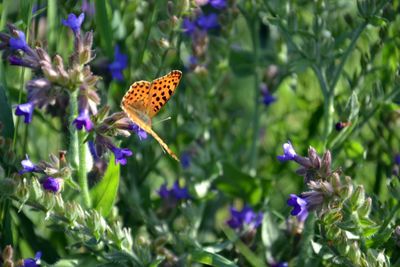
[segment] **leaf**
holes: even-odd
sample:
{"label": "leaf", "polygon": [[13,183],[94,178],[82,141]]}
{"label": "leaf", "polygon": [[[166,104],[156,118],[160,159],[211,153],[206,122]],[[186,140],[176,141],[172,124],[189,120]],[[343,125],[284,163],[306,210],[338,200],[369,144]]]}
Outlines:
{"label": "leaf", "polygon": [[273,257],[273,250],[272,252],[273,245],[278,238],[279,236],[279,228],[277,224],[273,219],[270,212],[265,212],[264,215],[262,225],[262,231],[261,235],[263,243],[266,248],[267,257],[269,256]]}
{"label": "leaf", "polygon": [[112,43],[113,37],[112,39],[113,32],[111,29],[111,24],[110,26],[111,19],[108,18],[107,14],[106,1],[104,0],[96,0],[98,1],[94,1],[95,5],[95,17],[97,28],[101,37],[101,43],[106,53],[109,58],[112,58],[113,54]]}
{"label": "leaf", "polygon": [[223,163],[222,167],[223,171],[222,177],[217,178],[215,182],[218,189],[228,195],[235,197],[240,197],[248,203],[253,205],[258,204],[260,200],[262,195],[262,188],[259,184],[258,179],[255,178],[241,171],[232,165],[228,163]]}
{"label": "leaf", "polygon": [[237,265],[233,262],[217,254],[212,253],[204,250],[196,250],[191,253],[192,259],[193,261],[211,266],[222,267],[237,267]]}
{"label": "leaf", "polygon": [[111,210],[115,200],[118,189],[119,182],[120,164],[115,164],[115,160],[113,155],[111,155],[109,163],[107,169],[103,178],[99,183],[90,190],[90,194],[92,199],[93,208],[100,212],[104,217],[108,216]]}
{"label": "leaf", "polygon": [[0,121],[3,125],[3,128],[1,132],[1,135],[7,138],[13,139],[14,128],[12,112],[12,110],[8,102],[4,87],[0,85]]}
{"label": "leaf", "polygon": [[254,57],[252,53],[250,51],[234,48],[233,50],[232,48],[229,57],[229,64],[233,72],[238,76],[247,76],[253,74],[254,70]]}

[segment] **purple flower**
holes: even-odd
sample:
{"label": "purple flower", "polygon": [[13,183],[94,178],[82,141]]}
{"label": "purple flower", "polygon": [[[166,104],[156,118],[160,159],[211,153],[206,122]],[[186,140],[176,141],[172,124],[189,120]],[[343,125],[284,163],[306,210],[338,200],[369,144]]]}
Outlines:
{"label": "purple flower", "polygon": [[172,194],[177,200],[186,199],[190,199],[190,196],[187,188],[185,187],[183,187],[181,188],[178,181],[176,181],[173,186],[171,190]]}
{"label": "purple flower", "polygon": [[84,126],[86,129],[86,131],[90,131],[93,127],[93,125],[87,110],[82,110],[79,115],[73,122],[73,123],[78,130],[82,130]]}
{"label": "purple flower", "polygon": [[20,116],[24,116],[24,122],[27,124],[31,123],[32,119],[33,112],[34,108],[34,104],[30,102],[26,102],[28,103],[21,104],[17,106],[15,111],[15,115]]}
{"label": "purple flower", "polygon": [[184,18],[182,23],[182,27],[183,31],[186,35],[190,35],[194,32],[196,28],[196,24],[191,20],[188,18]]}
{"label": "purple flower", "polygon": [[167,187],[167,184],[163,184],[158,191],[157,191],[160,197],[164,199],[166,199],[170,197],[170,191]]}
{"label": "purple flower", "polygon": [[211,6],[217,9],[222,9],[226,8],[227,4],[226,0],[210,0],[209,3]]}
{"label": "purple flower", "polygon": [[263,101],[264,105],[268,106],[274,102],[276,101],[276,97],[275,97],[270,93],[266,84],[265,83],[261,83],[260,88],[261,92],[263,96]]}
{"label": "purple flower", "polygon": [[115,45],[114,57],[114,61],[109,65],[109,69],[112,75],[112,78],[118,81],[122,81],[123,79],[123,75],[122,71],[127,67],[128,63],[128,58],[126,54],[120,53],[120,49],[118,45],[116,47]]}
{"label": "purple flower", "polygon": [[307,201],[304,199],[293,194],[290,194],[290,197],[287,202],[288,205],[293,207],[293,210],[291,211],[291,215],[296,216],[297,216],[298,220],[304,222],[306,219],[308,215],[307,205]]}
{"label": "purple flower", "polygon": [[23,260],[23,267],[39,267],[40,265],[40,259],[42,255],[42,254],[40,251],[35,254],[35,258],[34,259],[32,258],[28,258]]}
{"label": "purple flower", "polygon": [[80,17],[76,17],[76,15],[72,13],[70,14],[69,14],[67,19],[62,21],[63,24],[71,29],[74,33],[76,35],[80,32],[80,28],[84,20],[86,14],[82,13],[78,16]]}
{"label": "purple flower", "polygon": [[34,164],[31,161],[28,156],[29,155],[26,155],[26,159],[21,161],[21,164],[23,168],[24,169],[18,172],[21,174],[23,174],[27,172],[34,172],[39,171],[38,167]]}
{"label": "purple flower", "polygon": [[189,152],[183,152],[181,155],[180,159],[181,163],[181,166],[185,169],[189,168],[191,163],[191,154],[190,156]]}
{"label": "purple flower", "polygon": [[88,144],[89,150],[92,156],[95,161],[99,160],[99,156],[98,156],[94,142],[91,139],[89,142],[88,140]]}
{"label": "purple flower", "polygon": [[275,97],[271,94],[269,92],[263,95],[263,101],[264,105],[268,106],[277,100],[276,97]]}
{"label": "purple flower", "polygon": [[191,197],[186,187],[180,187],[179,182],[180,181],[175,181],[175,182],[171,189],[167,189],[167,184],[163,184],[157,192],[158,192],[159,196],[165,200],[170,201],[171,206],[175,205],[178,200],[190,199]]}
{"label": "purple flower", "polygon": [[114,154],[115,158],[115,162],[116,164],[120,163],[120,164],[124,165],[127,163],[127,159],[125,159],[133,154],[132,151],[126,148],[123,148],[121,149],[117,147],[112,147],[111,150]]}
{"label": "purple flower", "polygon": [[277,262],[279,263],[275,263],[271,264],[271,267],[288,267],[289,266],[287,262]]}
{"label": "purple flower", "polygon": [[212,13],[208,15],[201,15],[197,20],[197,24],[201,29],[206,30],[210,30],[219,27],[217,14]]}
{"label": "purple flower", "polygon": [[398,165],[400,165],[400,154],[396,154],[394,158],[394,163]]}
{"label": "purple flower", "polygon": [[81,9],[83,13],[84,11],[87,15],[92,16],[94,15],[95,11],[94,3],[92,3],[87,0],[83,0],[82,2]]}
{"label": "purple flower", "polygon": [[54,178],[49,176],[44,179],[42,183],[44,189],[48,191],[54,192],[55,193],[59,192],[61,188],[60,179]]}
{"label": "purple flower", "polygon": [[233,229],[242,229],[246,225],[254,229],[260,226],[263,218],[263,216],[262,212],[256,213],[254,212],[252,208],[246,205],[241,211],[238,210],[233,207],[230,208],[231,217],[226,223]]}
{"label": "purple flower", "polygon": [[140,128],[137,124],[133,123],[131,125],[131,130],[135,132],[136,132],[136,133],[139,137],[140,140],[148,138],[147,137],[147,132]]}
{"label": "purple flower", "polygon": [[11,37],[9,41],[10,48],[14,50],[18,50],[19,49],[25,52],[29,51],[29,47],[26,41],[26,38],[24,32],[20,31],[17,31],[17,37]]}
{"label": "purple flower", "polygon": [[292,160],[294,160],[296,155],[297,155],[290,141],[287,141],[289,142],[283,144],[284,154],[279,156],[277,156],[277,159],[282,162]]}

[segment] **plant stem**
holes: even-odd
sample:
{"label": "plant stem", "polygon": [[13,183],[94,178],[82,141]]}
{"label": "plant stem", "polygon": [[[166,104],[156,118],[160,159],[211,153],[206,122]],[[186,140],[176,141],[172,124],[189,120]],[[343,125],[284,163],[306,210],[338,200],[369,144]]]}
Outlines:
{"label": "plant stem", "polygon": [[77,102],[78,90],[77,90],[70,92],[69,105],[69,118],[68,122],[69,136],[69,142],[68,159],[72,167],[72,168],[77,169],[78,167],[77,157],[78,149],[78,141],[77,132],[72,125],[74,119],[77,117],[78,113],[78,106]]}
{"label": "plant stem", "polygon": [[79,89],[76,89],[70,93],[69,106],[70,106],[69,129],[70,138],[69,147],[69,160],[73,168],[77,171],[78,177],[78,181],[81,191],[83,203],[85,207],[91,207],[91,201],[88,188],[86,168],[86,144],[84,143],[85,137],[85,132],[82,130],[78,131],[72,126],[73,120],[77,117],[78,113],[78,99]]}
{"label": "plant stem", "polygon": [[257,21],[248,20],[248,25],[252,33],[253,54],[254,58],[254,100],[253,123],[253,133],[251,149],[250,173],[252,175],[256,175],[258,154],[257,152],[258,148],[259,134],[259,110],[260,102],[259,98],[260,94],[259,85],[260,84],[258,71],[257,69],[259,57],[259,38],[258,34],[259,26]]}
{"label": "plant stem", "polygon": [[81,189],[83,202],[85,207],[91,207],[91,200],[89,192],[87,179],[86,162],[86,151],[87,151],[86,147],[85,138],[85,134],[84,130],[82,130],[78,132],[78,136],[79,158],[78,180]]}

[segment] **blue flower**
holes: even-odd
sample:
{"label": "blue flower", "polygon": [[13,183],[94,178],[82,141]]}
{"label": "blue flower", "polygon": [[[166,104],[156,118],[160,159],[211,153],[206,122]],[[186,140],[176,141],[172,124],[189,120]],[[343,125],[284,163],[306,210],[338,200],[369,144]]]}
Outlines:
{"label": "blue flower", "polygon": [[210,30],[219,27],[217,14],[213,13],[212,13],[208,15],[201,15],[197,20],[197,24],[201,29],[206,30]]}
{"label": "blue flower", "polygon": [[185,187],[180,187],[179,183],[180,182],[176,181],[173,186],[171,190],[172,194],[177,200],[186,199],[190,199],[190,196],[187,188]]}
{"label": "blue flower", "polygon": [[157,191],[160,197],[164,199],[166,199],[170,197],[170,191],[167,187],[167,184],[163,184],[158,191]]}
{"label": "blue flower", "polygon": [[275,263],[271,264],[271,267],[288,267],[289,266],[287,262],[277,262],[279,263]]}
{"label": "blue flower", "polygon": [[296,153],[290,141],[287,141],[289,142],[283,144],[284,154],[279,156],[277,156],[277,159],[282,162],[292,160],[294,160],[297,154]]}
{"label": "blue flower", "polygon": [[241,211],[238,210],[233,207],[230,208],[231,217],[226,223],[233,229],[242,229],[246,225],[254,229],[260,226],[262,222],[263,216],[262,212],[256,213],[254,212],[252,208],[246,205]]}
{"label": "blue flower", "polygon": [[194,22],[188,18],[184,18],[182,23],[182,27],[183,31],[186,35],[190,35],[195,31],[196,27],[196,26],[195,22]]}
{"label": "blue flower", "polygon": [[148,138],[147,137],[147,132],[140,128],[137,124],[133,123],[131,125],[131,130],[135,132],[136,132],[136,133],[139,137],[140,140]]}
{"label": "blue flower", "polygon": [[165,200],[170,201],[170,205],[175,205],[178,200],[190,199],[191,197],[188,191],[188,188],[184,187],[180,187],[179,182],[180,181],[175,181],[175,182],[171,189],[168,189],[167,185],[163,184],[157,192],[158,192],[159,196]]}
{"label": "blue flower", "polygon": [[42,185],[45,190],[50,191],[56,193],[60,191],[61,187],[61,179],[54,178],[49,176],[50,177],[47,177],[43,180]]}
{"label": "blue flower", "polygon": [[17,106],[15,111],[15,115],[20,116],[24,116],[24,122],[27,124],[31,123],[33,114],[34,106],[34,104],[30,102],[26,102],[28,103],[21,104]]}
{"label": "blue flower", "polygon": [[78,130],[82,130],[84,126],[86,129],[86,131],[90,131],[93,127],[93,125],[87,110],[82,110],[79,115],[73,122],[73,123]]}
{"label": "blue flower", "polygon": [[400,165],[400,154],[396,154],[398,155],[395,155],[394,159],[394,163],[398,165]]}
{"label": "blue flower", "polygon": [[115,162],[116,164],[120,163],[121,165],[125,165],[127,162],[127,157],[132,156],[132,151],[126,148],[123,148],[121,149],[117,147],[112,147],[111,150],[114,154],[115,158]]}
{"label": "blue flower", "polygon": [[276,97],[275,97],[271,94],[269,92],[263,95],[263,101],[264,105],[268,106],[277,100]]}
{"label": "blue flower", "polygon": [[116,47],[115,45],[114,57],[114,61],[109,65],[109,69],[111,73],[113,79],[117,80],[118,81],[122,81],[123,79],[123,75],[122,71],[127,67],[128,63],[128,58],[126,54],[120,53],[120,49],[118,45]]}
{"label": "blue flower", "polygon": [[191,156],[189,152],[183,152],[181,155],[180,159],[181,163],[181,166],[185,169],[189,168],[191,163]]}
{"label": "blue flower", "polygon": [[42,255],[41,251],[37,252],[34,259],[32,258],[28,258],[23,260],[23,267],[39,267],[40,265],[40,259]]}
{"label": "blue flower", "polygon": [[227,4],[226,0],[210,0],[209,3],[211,6],[217,9],[222,9],[226,8]]}
{"label": "blue flower", "polygon": [[76,17],[76,15],[72,13],[70,14],[69,14],[67,19],[62,21],[63,24],[71,29],[74,33],[76,35],[80,32],[80,28],[84,20],[86,14],[82,13],[78,16],[80,17]]}
{"label": "blue flower", "polygon": [[10,38],[9,43],[11,49],[16,50],[20,49],[21,50],[25,52],[29,51],[29,47],[26,41],[26,38],[24,32],[20,31],[17,31],[17,37],[14,37]]}
{"label": "blue flower", "polygon": [[23,168],[24,169],[18,172],[21,174],[23,174],[27,172],[35,172],[39,171],[38,167],[34,164],[32,162],[29,158],[27,154],[26,157],[26,159],[21,161],[21,164]]}
{"label": "blue flower", "polygon": [[91,139],[89,142],[88,140],[88,144],[89,150],[92,156],[95,161],[99,160],[99,156],[98,156],[94,142]]}
{"label": "blue flower", "polygon": [[307,201],[304,199],[293,194],[290,194],[290,197],[287,202],[288,205],[293,207],[293,210],[291,211],[291,215],[295,216],[299,219],[297,220],[304,222],[306,219],[308,215],[307,205]]}

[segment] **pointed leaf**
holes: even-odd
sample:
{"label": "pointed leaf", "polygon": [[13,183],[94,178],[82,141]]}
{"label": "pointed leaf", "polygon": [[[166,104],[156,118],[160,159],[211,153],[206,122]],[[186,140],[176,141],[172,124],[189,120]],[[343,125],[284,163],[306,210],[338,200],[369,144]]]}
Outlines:
{"label": "pointed leaf", "polygon": [[220,255],[205,251],[206,250],[196,250],[191,253],[192,259],[193,261],[211,266],[222,267],[237,267],[237,265],[236,264]]}
{"label": "pointed leaf", "polygon": [[120,164],[115,164],[115,160],[113,155],[111,155],[109,163],[107,169],[103,178],[98,184],[91,189],[90,193],[92,200],[93,204],[93,208],[100,212],[104,217],[108,216],[111,210],[115,200],[118,189],[119,182]]}

